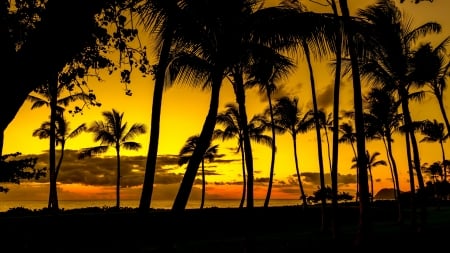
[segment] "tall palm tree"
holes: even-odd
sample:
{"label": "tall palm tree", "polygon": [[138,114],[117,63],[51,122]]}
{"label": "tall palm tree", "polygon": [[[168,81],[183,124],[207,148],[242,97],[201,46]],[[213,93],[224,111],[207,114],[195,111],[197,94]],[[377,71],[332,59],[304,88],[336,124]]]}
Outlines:
{"label": "tall palm tree", "polygon": [[302,115],[300,110],[298,106],[298,98],[296,97],[291,98],[286,96],[280,98],[276,100],[274,107],[274,119],[275,125],[284,131],[289,133],[292,137],[293,145],[294,157],[296,173],[300,189],[300,197],[302,200],[304,208],[307,206],[307,201],[302,182],[301,178],[301,174],[299,169],[297,151],[297,133],[304,133],[310,129],[314,123],[313,118],[311,113],[306,113]]}
{"label": "tall palm tree", "polygon": [[139,134],[147,133],[145,125],[136,123],[132,125],[128,130],[127,123],[123,121],[124,112],[121,113],[115,109],[110,110],[112,111],[105,111],[101,113],[104,118],[104,121],[96,121],[86,130],[94,134],[94,140],[101,143],[98,146],[83,148],[78,155],[79,160],[87,157],[91,157],[93,155],[105,153],[110,147],[114,147],[116,152],[117,179],[116,180],[116,208],[120,208],[120,192],[121,170],[120,154],[121,148],[129,150],[137,150],[141,148],[141,144],[140,144],[131,140]]}
{"label": "tall palm tree", "polygon": [[270,121],[266,125],[271,129],[272,147],[270,167],[268,189],[264,203],[264,207],[268,208],[272,190],[274,173],[276,148],[276,135],[277,129],[274,124],[273,119],[273,106],[272,97],[277,88],[275,83],[288,75],[295,65],[294,65],[290,59],[266,47],[262,47],[256,58],[249,71],[249,80],[244,84],[248,87],[259,86],[259,91],[266,96],[268,103],[268,107],[265,113],[269,115]]}
{"label": "tall palm tree", "polygon": [[[442,157],[442,164],[444,165],[446,160],[444,147],[443,143],[449,138],[449,134],[445,132],[444,127],[445,129],[444,124],[439,122],[435,119],[433,121],[429,120],[426,120],[422,122],[421,127],[421,133],[425,136],[419,141],[422,142],[435,142],[439,143],[441,149]],[[444,167],[443,170],[443,180],[445,181],[447,180],[447,176],[446,167]]]}
{"label": "tall palm tree", "polygon": [[[207,150],[202,161],[201,165],[202,169],[201,171],[202,181],[202,191],[200,209],[203,209],[205,200],[206,186],[205,169],[204,160],[206,159],[210,162],[212,162],[218,154],[218,145],[211,145]],[[182,165],[187,163],[191,157],[193,151],[194,151],[198,141],[199,137],[198,135],[195,135],[188,138],[185,144],[181,149],[178,156],[179,156],[178,165]]]}
{"label": "tall palm tree", "polygon": [[41,107],[46,106],[50,108],[49,137],[49,176],[50,185],[48,209],[57,210],[59,209],[57,193],[56,178],[57,174],[56,159],[56,151],[57,139],[56,126],[58,119],[63,117],[64,108],[72,102],[80,100],[93,102],[94,97],[89,94],[82,92],[66,95],[63,93],[69,91],[68,85],[58,80],[59,76],[57,76],[44,85],[43,85],[35,89],[34,92],[28,95],[27,100],[32,103],[31,109],[41,108]]}
{"label": "tall palm tree", "polygon": [[150,138],[143,186],[139,206],[139,211],[144,212],[148,211],[151,205],[153,190],[154,179],[156,171],[156,164],[159,140],[161,107],[164,87],[170,85],[167,81],[166,70],[170,60],[170,52],[176,43],[183,35],[182,30],[180,26],[185,23],[180,6],[186,1],[179,0],[152,0],[150,1],[145,1],[140,10],[140,20],[146,29],[152,34],[156,34],[156,50],[158,53],[158,62],[154,69],[155,81],[152,101],[151,126]]}
{"label": "tall palm tree", "polygon": [[[411,175],[415,170],[415,174],[419,187],[419,204],[421,208],[421,221],[425,224],[426,214],[425,197],[423,194],[425,185],[422,177],[419,151],[417,141],[414,133],[413,122],[411,115],[409,106],[410,92],[419,83],[414,81],[414,74],[412,60],[412,47],[419,38],[432,33],[437,33],[442,30],[441,26],[435,22],[427,22],[415,28],[410,27],[411,20],[407,20],[392,0],[379,0],[377,3],[358,11],[358,16],[366,20],[373,27],[370,31],[373,41],[373,46],[370,46],[370,52],[362,65],[361,72],[370,81],[375,84],[380,85],[395,91],[401,102],[401,108],[403,115],[403,119],[406,132],[405,138],[407,153],[407,160],[413,162],[408,164]],[[416,189],[410,188],[413,193]],[[414,200],[416,195],[412,194]],[[410,183],[413,188],[413,181]]]}
{"label": "tall palm tree", "polygon": [[[352,81],[353,85],[353,98],[355,117],[356,142],[357,146],[357,154],[364,154],[366,150],[365,141],[363,111],[362,100],[362,89],[360,75],[360,69],[355,39],[356,39],[356,34],[355,27],[350,24],[350,13],[347,0],[339,0],[340,7],[344,26],[344,28],[349,38],[347,41],[351,65]],[[369,214],[369,198],[366,165],[367,163],[365,155],[358,155],[358,173],[360,208],[360,214],[358,227],[359,227],[356,240],[356,244],[360,246],[364,246],[369,238],[369,229],[370,225]]]}
{"label": "tall palm tree", "polygon": [[[39,137],[40,139],[44,139],[50,138],[53,134],[55,137],[55,146],[61,145],[60,156],[57,164],[54,162],[49,164],[55,166],[53,170],[52,181],[49,183],[56,185],[53,187],[51,187],[52,191],[57,191],[56,184],[58,175],[63,161],[65,144],[68,139],[73,138],[77,136],[81,133],[87,129],[84,123],[80,125],[74,130],[70,133],[69,123],[63,116],[58,114],[55,121],[52,125],[51,121],[47,121],[41,124],[40,128],[33,131],[33,136]],[[59,205],[58,201],[57,192],[53,192],[55,193],[49,194],[49,198],[48,207],[51,208],[58,209]],[[56,149],[54,158],[56,159]],[[52,127],[53,124],[56,127]],[[51,154],[50,157],[54,157]]]}
{"label": "tall palm tree", "polygon": [[[241,208],[243,207],[246,194],[248,189],[246,167],[245,158],[246,154],[243,148],[244,143],[243,139],[243,129],[241,125],[240,125],[243,121],[239,120],[240,116],[238,106],[234,103],[230,103],[226,105],[226,109],[222,112],[217,115],[217,124],[224,126],[224,129],[216,129],[214,133],[214,139],[220,139],[224,140],[237,139],[237,147],[236,152],[240,152],[241,156],[243,180],[243,188],[241,200],[239,206]],[[272,148],[272,138],[264,134],[266,128],[261,122],[262,120],[258,114],[252,118],[248,124],[249,137],[253,142],[264,144]]]}

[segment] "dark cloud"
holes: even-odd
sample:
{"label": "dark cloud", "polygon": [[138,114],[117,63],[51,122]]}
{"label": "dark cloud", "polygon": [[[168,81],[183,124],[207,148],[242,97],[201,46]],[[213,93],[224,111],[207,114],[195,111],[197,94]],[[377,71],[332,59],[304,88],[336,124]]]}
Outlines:
{"label": "dark cloud", "polygon": [[[316,186],[320,185],[320,174],[317,172],[305,172],[301,173],[303,183],[311,185]],[[356,175],[354,174],[338,174],[338,183],[341,185],[345,185],[352,184],[356,183]],[[290,184],[298,184],[298,182],[297,177],[294,175],[288,178],[289,185]],[[331,185],[331,178],[329,173],[325,173],[324,177],[325,179],[325,184],[327,185]]]}
{"label": "dark cloud", "polygon": [[[78,159],[78,150],[65,150],[63,160],[60,171],[58,175],[58,182],[66,184],[73,184],[78,183],[87,185],[106,186],[111,186],[116,185],[117,173],[117,158],[113,156],[102,157],[98,156],[94,156],[82,159]],[[120,156],[121,174],[121,187],[130,187],[142,185],[145,173],[146,156]],[[185,173],[175,172],[181,168],[178,164],[178,155],[159,155],[156,164],[155,184],[180,184]],[[226,159],[220,158],[211,163],[205,163],[205,174],[211,176],[220,174],[216,172],[217,165],[222,163],[226,164],[239,161],[235,159]],[[48,163],[49,157],[47,151],[46,153],[29,156],[38,158],[37,168],[41,168],[48,167]],[[48,174],[47,177],[41,178],[38,182],[48,182]],[[57,160],[60,156],[59,149],[57,152]]]}

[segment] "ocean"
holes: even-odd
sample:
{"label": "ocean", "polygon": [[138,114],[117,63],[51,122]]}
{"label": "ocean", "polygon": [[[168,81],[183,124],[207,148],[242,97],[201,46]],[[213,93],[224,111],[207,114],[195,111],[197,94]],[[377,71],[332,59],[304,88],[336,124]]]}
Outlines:
{"label": "ocean", "polygon": [[[68,210],[91,207],[100,207],[102,208],[113,207],[117,204],[115,200],[59,200],[59,205],[60,209]],[[2,200],[0,203],[0,212],[5,212],[14,208],[24,208],[32,210],[40,210],[47,207],[47,200],[19,200],[15,201],[9,200]],[[213,207],[220,208],[230,208],[239,207],[240,199],[217,199],[215,200],[206,200],[204,204],[204,208],[209,208]],[[289,199],[274,199],[270,201],[269,206],[295,206],[301,204],[301,200]],[[153,200],[151,204],[151,208],[156,209],[171,209],[174,200]],[[121,200],[120,205],[122,207],[137,208],[139,205],[139,200]],[[189,209],[196,209],[200,207],[200,200],[190,200],[185,208]],[[254,207],[263,206],[264,200],[255,199]]]}

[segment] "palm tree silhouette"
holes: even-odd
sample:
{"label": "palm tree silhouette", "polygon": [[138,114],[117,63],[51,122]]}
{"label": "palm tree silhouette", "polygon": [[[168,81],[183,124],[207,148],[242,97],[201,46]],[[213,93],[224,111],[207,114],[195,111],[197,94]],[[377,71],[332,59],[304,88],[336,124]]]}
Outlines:
{"label": "palm tree silhouette", "polygon": [[366,109],[364,114],[364,118],[366,126],[366,136],[370,139],[382,139],[387,154],[394,190],[394,197],[397,202],[398,212],[398,222],[402,223],[403,219],[401,203],[399,197],[401,193],[398,174],[397,164],[393,154],[392,145],[394,141],[392,137],[395,132],[399,130],[403,115],[398,113],[399,101],[396,101],[392,93],[388,91],[378,88],[372,88],[364,98]]}
{"label": "palm tree silhouette", "polygon": [[[412,161],[412,163],[408,162],[410,177],[414,177],[414,171],[419,187],[419,204],[421,208],[421,214],[420,218],[425,222],[426,214],[425,197],[423,194],[425,185],[422,177],[419,150],[417,141],[414,132],[413,122],[409,106],[410,92],[414,85],[421,84],[414,79],[413,62],[413,52],[412,48],[420,37],[434,33],[439,33],[442,29],[441,25],[435,22],[428,22],[414,28],[410,26],[412,20],[406,18],[392,1],[382,0],[377,3],[359,11],[358,16],[364,19],[374,28],[370,30],[374,45],[370,47],[370,57],[363,59],[364,62],[361,67],[361,74],[368,78],[372,83],[380,85],[388,89],[395,91],[401,102],[401,108],[403,115],[404,126],[406,131],[405,138],[407,153],[407,161]],[[410,180],[411,192],[415,192],[414,180]],[[413,226],[417,225],[413,214]],[[415,206],[413,203],[412,212],[415,213]],[[412,194],[414,203],[416,195]],[[411,148],[413,157],[411,158]]]}
{"label": "palm tree silhouette", "polygon": [[[284,8],[275,7],[263,8],[260,0],[230,1],[225,0],[221,1],[196,1],[188,5],[197,19],[194,25],[201,27],[191,38],[196,47],[194,52],[183,52],[190,56],[191,63],[196,55],[197,62],[197,71],[192,70],[188,73],[190,78],[202,76],[198,71],[203,69],[203,77],[207,76],[207,85],[202,87],[211,88],[211,96],[209,110],[201,131],[199,144],[187,166],[186,172],[183,178],[172,209],[176,211],[184,210],[203,154],[213,134],[217,115],[220,90],[223,79],[227,77],[235,83],[235,93],[237,101],[240,106],[240,113],[243,117],[245,113],[245,94],[243,84],[240,79],[249,65],[254,48],[258,48],[263,45],[278,51],[292,49],[296,43],[295,38],[306,35],[315,36],[320,36],[318,26],[313,26],[301,31],[295,29],[277,29],[282,26],[288,28],[292,18],[297,18],[298,22],[303,22],[307,19],[318,18],[313,16],[299,16],[297,12]],[[252,209],[254,205],[253,192],[253,165],[250,141],[248,134],[244,131],[244,148],[247,155],[245,158],[248,172],[247,207]],[[182,73],[179,71],[183,66],[180,61],[173,61],[174,70],[170,73]],[[247,120],[243,118],[244,127],[245,131]]]}
{"label": "palm tree silhouette", "polygon": [[[211,145],[207,150],[201,163],[201,167],[202,169],[201,173],[202,177],[202,191],[200,209],[203,209],[205,200],[206,185],[204,160],[206,159],[210,162],[212,162],[218,155],[218,145]],[[200,136],[196,135],[188,138],[185,144],[181,149],[178,156],[179,156],[178,165],[182,165],[187,163],[191,157],[193,151],[194,151],[198,141],[199,137]]]}
{"label": "palm tree silhouette", "polygon": [[57,143],[56,134],[56,124],[59,119],[63,117],[64,109],[70,103],[79,100],[86,101],[90,104],[97,105],[95,101],[95,96],[92,94],[86,94],[85,92],[81,92],[67,95],[63,97],[64,92],[70,91],[66,83],[60,82],[57,77],[45,84],[35,89],[34,93],[28,95],[27,100],[32,103],[31,109],[34,109],[46,106],[50,108],[49,137],[49,164],[50,184],[48,209],[58,210],[59,209],[57,193],[56,178],[57,174],[56,161],[56,147]]}
{"label": "palm tree silhouette", "polygon": [[[247,182],[245,158],[246,154],[243,148],[244,142],[243,134],[243,130],[241,124],[239,111],[238,106],[234,103],[230,103],[226,105],[226,109],[222,112],[217,115],[217,124],[224,126],[224,129],[216,129],[214,133],[214,139],[220,139],[225,140],[234,139],[238,140],[236,152],[240,152],[241,156],[243,180],[243,188],[241,200],[239,206],[241,208],[243,207],[248,187]],[[248,124],[248,128],[249,136],[251,140],[257,143],[261,143],[271,147],[272,143],[272,138],[264,134],[265,129],[266,129],[262,119],[258,114],[252,118]]]}
{"label": "palm tree silhouette", "polygon": [[[372,172],[372,168],[376,167],[380,165],[387,165],[387,164],[385,160],[377,160],[377,158],[380,154],[379,152],[375,152],[372,154],[371,155],[367,149],[365,156],[366,155],[368,163],[367,164],[367,168],[369,175],[371,191],[371,201],[373,201],[374,193],[374,186]],[[351,167],[352,168],[357,168],[357,159],[355,156],[352,160],[353,164]]]}
{"label": "palm tree silhouette", "polygon": [[443,40],[434,48],[428,43],[422,44],[414,53],[413,59],[414,73],[414,79],[424,84],[435,97],[437,101],[448,132],[450,132],[450,123],[445,109],[443,96],[444,92],[447,87],[447,78],[449,73],[450,65],[449,57],[446,54],[446,47],[450,42],[450,35]]}
{"label": "palm tree silhouette", "polygon": [[[151,205],[153,190],[154,179],[156,171],[156,164],[159,141],[160,123],[161,110],[164,87],[171,84],[166,82],[166,70],[170,60],[170,51],[172,47],[182,36],[178,33],[182,25],[188,22],[183,22],[181,10],[177,0],[157,0],[153,1],[146,1],[140,10],[141,15],[140,20],[149,31],[156,34],[156,40],[161,43],[156,43],[156,49],[159,56],[158,63],[155,67],[154,71],[155,79],[152,104],[151,123],[150,137],[142,192],[139,205],[139,211],[144,212],[148,211]],[[177,47],[182,47],[179,43]]]}
{"label": "palm tree silhouette", "polygon": [[127,123],[122,121],[124,113],[119,113],[115,108],[110,111],[104,111],[102,114],[105,121],[96,121],[86,130],[94,134],[94,140],[101,143],[99,146],[90,147],[82,149],[78,155],[79,160],[87,157],[91,157],[92,155],[105,153],[109,147],[114,147],[116,152],[117,166],[116,195],[116,208],[120,208],[120,189],[121,173],[120,152],[121,148],[129,150],[137,150],[141,148],[141,144],[130,140],[137,135],[146,133],[146,129],[145,125],[135,123],[127,130]]}
{"label": "palm tree silhouette", "polygon": [[[81,124],[76,128],[72,131],[70,131],[70,123],[65,118],[58,115],[55,126],[56,130],[56,146],[61,145],[60,156],[58,162],[56,166],[55,175],[55,179],[58,176],[64,156],[65,145],[68,140],[76,137],[83,132],[87,130],[86,124],[84,123]],[[33,131],[33,136],[37,137],[41,139],[45,139],[49,138],[51,134],[50,129],[51,123],[48,121],[41,123],[41,126]]]}
{"label": "palm tree silhouette", "polygon": [[299,183],[300,191],[303,206],[306,207],[307,205],[307,199],[304,191],[300,172],[298,163],[297,148],[297,134],[306,132],[311,128],[314,122],[313,118],[311,113],[306,113],[302,116],[300,110],[298,107],[298,98],[282,97],[277,99],[276,103],[274,107],[274,121],[277,126],[285,132],[287,132],[291,135],[293,143],[294,156],[295,166],[298,183]]}
{"label": "palm tree silhouette", "polygon": [[273,104],[272,100],[273,93],[275,93],[277,88],[275,82],[287,76],[293,68],[294,66],[293,62],[288,58],[280,54],[269,48],[263,47],[251,67],[249,73],[249,79],[245,85],[250,88],[256,85],[259,87],[259,91],[267,97],[268,107],[265,112],[270,118],[269,122],[265,123],[271,129],[272,145],[271,143],[272,148],[269,177],[268,188],[264,203],[264,207],[268,207],[271,195],[273,183],[276,148],[276,135],[277,129],[274,124],[273,119]]}
{"label": "palm tree silhouette", "polygon": [[[348,122],[343,123],[339,125],[339,130],[341,133],[341,135],[338,140],[339,143],[349,143],[351,146],[353,153],[353,159],[358,156],[355,148],[355,144],[357,140],[352,124]],[[356,194],[355,201],[357,202],[359,199],[359,171],[357,168],[356,173]]]}
{"label": "palm tree silhouette", "polygon": [[[422,142],[435,142],[439,143],[441,149],[442,157],[442,164],[444,165],[446,160],[445,152],[443,143],[449,138],[449,134],[446,134],[444,128],[444,124],[439,122],[435,119],[433,121],[429,120],[424,120],[421,125],[421,133],[425,136],[419,141]],[[444,166],[443,170],[443,180],[446,181],[447,179],[446,166]]]}

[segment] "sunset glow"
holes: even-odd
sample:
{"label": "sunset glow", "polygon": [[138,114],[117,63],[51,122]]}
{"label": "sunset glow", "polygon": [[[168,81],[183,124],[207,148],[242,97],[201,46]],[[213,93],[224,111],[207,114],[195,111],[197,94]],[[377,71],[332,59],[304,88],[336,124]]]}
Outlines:
{"label": "sunset glow", "polygon": [[[144,77],[136,72],[129,87],[132,91],[132,96],[127,96],[117,73],[103,76],[103,81],[92,80],[89,86],[103,105],[84,109],[82,114],[66,115],[72,129],[83,123],[90,125],[94,120],[102,120],[101,112],[116,109],[124,114],[124,121],[130,126],[136,122],[147,125],[148,132],[132,139],[143,146],[138,151],[121,149],[121,198],[125,200],[138,200],[141,192],[149,141],[152,98],[154,81],[151,76]],[[153,200],[174,200],[186,166],[177,165],[177,154],[189,137],[200,133],[208,109],[209,91],[178,83],[166,89],[163,98],[157,167]],[[63,200],[115,200],[116,153],[111,147],[105,155],[79,160],[76,156],[80,149],[96,145],[92,133],[84,133],[67,141],[61,171],[58,177],[58,199]],[[3,154],[18,152],[27,155],[39,157],[38,167],[48,167],[49,140],[33,137],[31,133],[49,118],[49,108],[44,107],[32,110],[30,102],[25,102],[16,117],[5,132]],[[240,153],[236,153],[237,141],[230,140],[225,142],[215,141],[219,146],[219,153],[225,155],[210,162],[205,162],[207,200],[212,199],[240,199],[242,194],[242,169]],[[294,153],[291,137],[287,134],[277,135],[277,148],[272,199],[300,199],[300,193],[295,174]],[[306,193],[310,195],[319,188],[317,144],[314,130],[297,136],[299,164]],[[438,0],[431,3],[425,2],[419,5],[406,2],[400,7],[418,24],[435,20],[443,26],[443,32],[433,41],[440,41],[450,33],[450,20],[448,16],[450,1]],[[307,67],[304,59],[297,59],[298,70],[287,80],[282,83],[278,96],[288,94],[299,97],[299,107],[304,112],[312,108]],[[254,199],[265,199],[270,165],[271,148],[260,144],[252,143],[255,173]],[[4,184],[11,190],[6,194],[0,194],[0,200],[48,200],[48,176],[35,182],[23,181],[20,185]],[[332,110],[333,75],[326,60],[314,62],[319,107],[327,112]],[[347,192],[355,196],[356,172],[351,168],[353,154],[350,144],[342,143],[339,148],[339,192]],[[403,135],[395,134],[393,146],[398,165],[401,191],[408,191],[408,175]],[[441,122],[439,109],[433,97],[429,96],[424,101],[412,105],[413,120],[437,118]],[[247,114],[249,118],[264,111],[267,106],[265,98],[257,89],[249,89],[247,93]],[[393,188],[389,166],[380,166],[373,169],[374,193],[383,188]],[[422,163],[432,163],[442,159],[438,143],[419,143]],[[351,110],[353,105],[351,79],[344,77],[341,92],[342,110]],[[226,104],[236,100],[230,83],[224,81],[221,93],[219,111],[224,110]],[[366,141],[368,151],[381,153],[379,159],[388,160],[382,141]],[[331,184],[327,145],[324,134],[322,139],[326,186]],[[191,199],[201,199],[201,177],[199,172],[191,195]],[[354,11],[375,1],[348,0],[350,6]],[[328,7],[323,7],[306,0],[309,10],[330,11]],[[448,140],[446,144],[446,156],[450,157]],[[448,100],[450,96],[448,88],[443,98]],[[143,40],[149,43],[144,32],[140,32]],[[445,110],[450,111],[449,102]]]}

